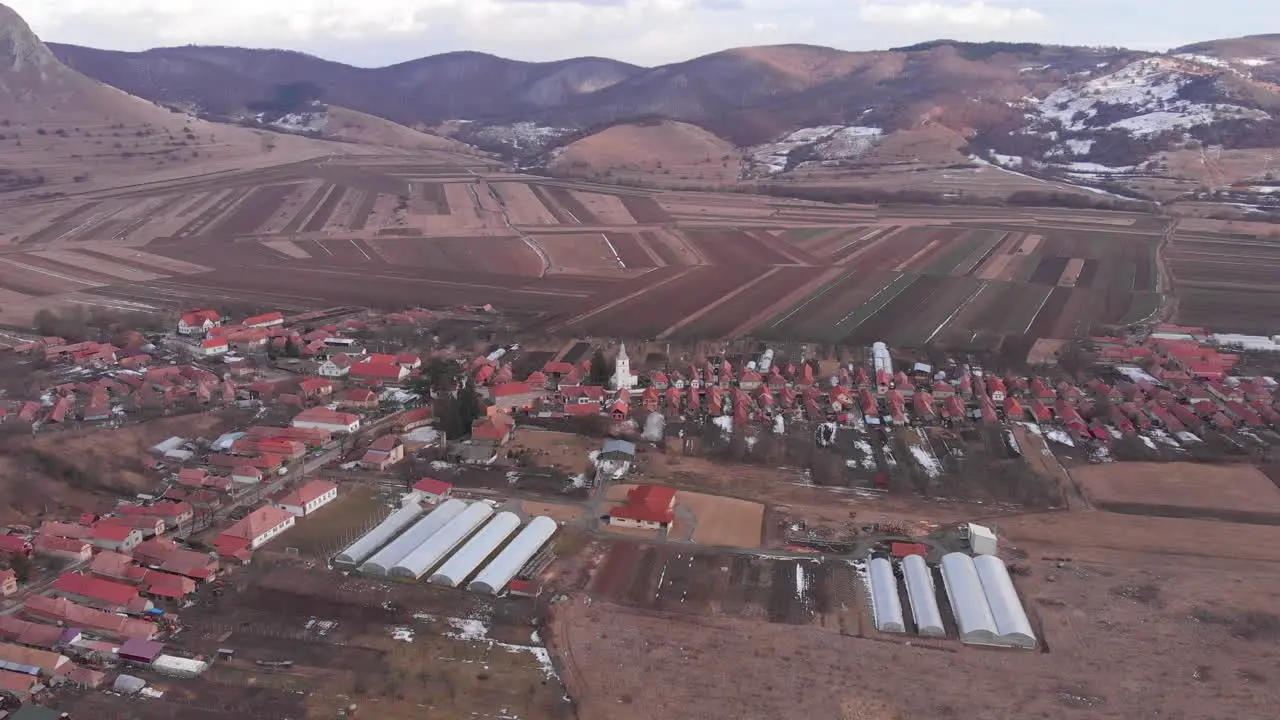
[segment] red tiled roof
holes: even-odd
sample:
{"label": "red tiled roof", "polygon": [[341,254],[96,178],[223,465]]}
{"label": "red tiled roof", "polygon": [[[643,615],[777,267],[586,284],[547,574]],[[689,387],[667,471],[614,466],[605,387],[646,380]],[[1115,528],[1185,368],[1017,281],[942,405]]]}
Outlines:
{"label": "red tiled roof", "polygon": [[251,326],[263,324],[272,323],[279,321],[283,321],[284,317],[282,313],[278,312],[274,312],[261,315],[245,318],[242,324],[246,326]]}
{"label": "red tiled roof", "polygon": [[209,338],[202,341],[201,345],[203,349],[208,349],[220,347],[227,347],[229,342],[224,338]]}
{"label": "red tiled roof", "polygon": [[121,638],[134,637],[150,638],[156,634],[157,626],[150,622],[123,617],[110,612],[104,612],[81,606],[62,598],[53,598],[37,595],[26,597],[24,604],[24,612],[30,616],[63,622],[67,626],[83,627],[88,630],[108,633]]}
{"label": "red tiled roof", "polygon": [[337,488],[335,484],[319,480],[313,480],[297,490],[281,497],[277,504],[302,507]]}
{"label": "red tiled roof", "polygon": [[676,493],[676,489],[670,488],[644,485],[632,489],[628,492],[626,504],[612,508],[609,516],[646,522],[669,523],[674,519],[673,505]]}
{"label": "red tiled roof", "polygon": [[529,394],[535,392],[528,382],[508,382],[493,387],[491,391],[493,398]]}
{"label": "red tiled roof", "polygon": [[423,478],[413,485],[414,490],[433,495],[442,495],[450,491],[453,487],[451,483],[431,478]]}
{"label": "red tiled roof", "polygon": [[128,585],[74,573],[62,573],[52,587],[56,591],[122,606],[127,606],[138,598],[137,589]]}
{"label": "red tiled roof", "polygon": [[301,420],[305,422],[316,422],[328,424],[335,424],[348,425],[359,421],[359,416],[354,414],[337,412],[321,407],[306,409],[293,418],[296,421]]}
{"label": "red tiled roof", "polygon": [[350,374],[354,376],[384,379],[400,379],[404,372],[404,368],[397,364],[388,363],[363,362],[352,365]]}
{"label": "red tiled roof", "polygon": [[272,505],[266,505],[254,511],[221,533],[220,537],[237,538],[251,541],[261,536],[273,528],[293,517],[290,513]]}

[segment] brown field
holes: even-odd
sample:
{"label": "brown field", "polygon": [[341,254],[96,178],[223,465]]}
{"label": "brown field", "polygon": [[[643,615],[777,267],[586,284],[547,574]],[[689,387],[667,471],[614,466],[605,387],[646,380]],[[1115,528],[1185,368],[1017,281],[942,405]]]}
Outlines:
{"label": "brown field", "polygon": [[1125,463],[1086,466],[1073,470],[1072,475],[1083,487],[1088,498],[1098,506],[1137,513],[1194,517],[1219,517],[1250,518],[1262,522],[1280,523],[1280,491],[1264,473],[1254,466],[1177,463]]}
{"label": "brown field", "polygon": [[1267,234],[1212,235],[1207,233],[1190,234],[1180,221],[1180,230],[1165,252],[1178,301],[1176,318],[1178,322],[1205,326],[1215,330],[1267,334],[1280,333],[1280,322],[1272,310],[1280,299],[1277,282],[1280,278],[1280,240]]}
{"label": "brown field", "polygon": [[761,544],[765,508],[763,504],[732,498],[685,491],[679,491],[676,496],[677,508],[684,507],[688,512],[678,510],[676,520],[669,532],[670,537],[678,539],[688,539],[700,545],[714,547],[758,548]]}

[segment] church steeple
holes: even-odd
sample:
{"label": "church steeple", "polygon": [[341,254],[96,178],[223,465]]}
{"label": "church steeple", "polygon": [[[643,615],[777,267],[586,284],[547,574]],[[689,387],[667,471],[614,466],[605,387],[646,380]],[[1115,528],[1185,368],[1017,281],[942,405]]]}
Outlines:
{"label": "church steeple", "polygon": [[626,350],[624,341],[620,346],[618,354],[615,360],[615,372],[611,381],[613,389],[617,390],[634,388],[636,385],[636,378],[631,374],[629,357]]}

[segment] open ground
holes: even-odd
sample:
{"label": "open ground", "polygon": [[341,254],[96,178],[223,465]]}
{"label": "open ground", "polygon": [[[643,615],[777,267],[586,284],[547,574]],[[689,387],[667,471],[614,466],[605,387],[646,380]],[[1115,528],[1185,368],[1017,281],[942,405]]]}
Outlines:
{"label": "open ground", "polygon": [[485,304],[528,317],[528,330],[563,336],[603,334],[664,340],[736,338],[841,343],[993,345],[1010,336],[1075,338],[1102,326],[1142,320],[1161,306],[1158,254],[1167,223],[1149,215],[1035,209],[893,207],[838,205],[737,194],[645,190],[492,171],[480,160],[470,166],[411,162],[402,156],[336,156],[291,164],[86,192],[21,209],[0,248],[0,322],[25,323],[37,307],[78,305],[153,312],[202,301],[236,299],[289,310],[342,304],[383,306]]}

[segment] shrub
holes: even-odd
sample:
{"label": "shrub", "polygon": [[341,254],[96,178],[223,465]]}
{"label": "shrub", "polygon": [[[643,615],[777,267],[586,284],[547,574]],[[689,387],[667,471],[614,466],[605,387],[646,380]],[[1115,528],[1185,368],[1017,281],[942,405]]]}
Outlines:
{"label": "shrub", "polygon": [[47,131],[43,128],[41,127],[36,130],[37,134],[42,136],[47,135]]}

